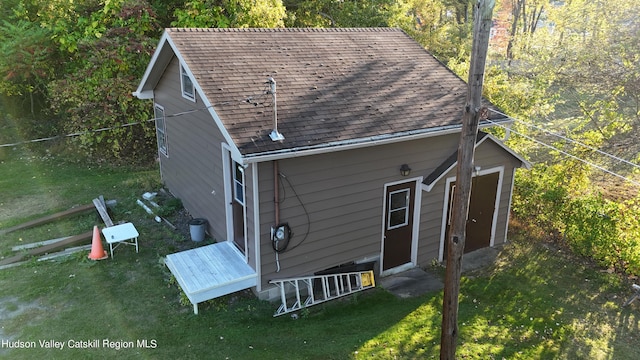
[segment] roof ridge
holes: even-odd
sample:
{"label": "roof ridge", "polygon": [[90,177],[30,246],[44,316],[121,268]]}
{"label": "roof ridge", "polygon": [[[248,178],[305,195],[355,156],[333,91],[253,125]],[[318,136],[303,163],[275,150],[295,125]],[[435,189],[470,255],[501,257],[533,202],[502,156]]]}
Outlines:
{"label": "roof ridge", "polygon": [[309,32],[328,32],[326,33],[335,32],[392,32],[403,31],[399,28],[395,27],[364,27],[360,28],[356,27],[342,28],[314,28],[310,27],[304,28],[197,28],[175,27],[166,28],[167,31],[176,32],[214,32],[225,33],[238,32],[236,33],[245,32],[302,32],[300,33]]}

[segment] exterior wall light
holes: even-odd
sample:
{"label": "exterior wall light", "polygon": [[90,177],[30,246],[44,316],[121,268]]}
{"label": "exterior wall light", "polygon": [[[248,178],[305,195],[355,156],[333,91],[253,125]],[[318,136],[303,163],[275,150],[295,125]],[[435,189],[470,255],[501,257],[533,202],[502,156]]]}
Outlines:
{"label": "exterior wall light", "polygon": [[405,177],[409,175],[411,171],[411,168],[406,164],[402,164],[400,168],[400,174]]}

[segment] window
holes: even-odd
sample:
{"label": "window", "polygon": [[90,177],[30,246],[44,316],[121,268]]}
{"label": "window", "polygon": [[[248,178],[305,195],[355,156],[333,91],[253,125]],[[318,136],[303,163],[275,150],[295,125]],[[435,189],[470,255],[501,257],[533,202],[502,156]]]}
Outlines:
{"label": "window", "polygon": [[157,138],[158,148],[161,153],[168,156],[167,147],[166,127],[165,122],[164,108],[161,106],[156,104],[154,108],[154,112],[156,127]]}
{"label": "window", "polygon": [[244,168],[238,163],[234,161],[234,197],[237,202],[244,205]]}
{"label": "window", "polygon": [[410,189],[403,189],[389,193],[388,220],[388,224],[387,229],[393,229],[408,225],[409,223],[409,203]]}
{"label": "window", "polygon": [[181,80],[182,96],[185,98],[195,102],[195,92],[194,85],[190,77],[185,68],[182,65],[180,66],[181,70]]}

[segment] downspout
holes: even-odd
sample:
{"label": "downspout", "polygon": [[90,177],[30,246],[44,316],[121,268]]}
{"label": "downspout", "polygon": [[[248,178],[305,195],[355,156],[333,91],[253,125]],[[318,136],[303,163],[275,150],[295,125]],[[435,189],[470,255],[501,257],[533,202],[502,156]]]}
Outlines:
{"label": "downspout", "polygon": [[[280,224],[279,187],[279,178],[278,161],[276,158],[273,162],[274,188],[274,217],[275,223],[271,233],[271,240],[273,243],[275,254],[277,267],[276,272],[280,272],[279,254],[277,242],[281,240],[278,235]],[[284,136],[278,132],[277,102],[276,93],[276,81],[270,76],[267,81],[269,85],[269,89],[268,93],[271,93],[273,98],[273,130],[269,135],[272,141],[284,141]]]}
{"label": "downspout", "polygon": [[[274,227],[272,228],[271,241],[275,241],[274,235],[275,236],[274,232],[276,231],[276,227],[280,224],[280,213],[279,190],[279,165],[278,160],[273,160],[273,165],[274,187]],[[276,272],[280,271],[279,253],[275,250],[275,255],[276,263],[277,267]]]}
{"label": "downspout", "polygon": [[279,167],[278,160],[273,160],[273,164],[274,186],[274,209],[275,219],[274,225],[278,225],[280,223],[280,219],[279,186]]}

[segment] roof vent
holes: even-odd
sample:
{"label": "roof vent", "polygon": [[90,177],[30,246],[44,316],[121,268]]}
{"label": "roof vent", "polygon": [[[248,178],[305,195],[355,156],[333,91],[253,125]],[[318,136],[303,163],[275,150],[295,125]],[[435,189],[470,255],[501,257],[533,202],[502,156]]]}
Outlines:
{"label": "roof vent", "polygon": [[276,81],[270,76],[267,81],[269,85],[269,89],[268,93],[271,93],[273,97],[274,126],[272,131],[269,135],[272,141],[284,141],[284,136],[280,133],[278,131],[277,107],[276,92]]}

